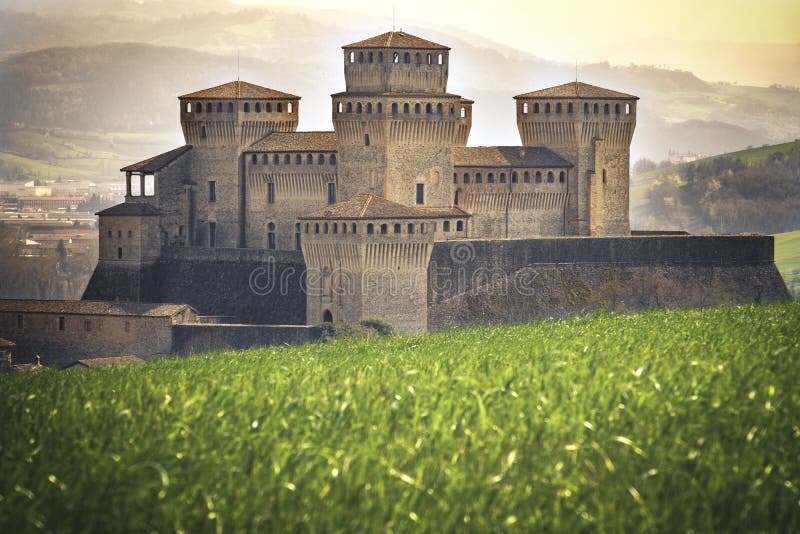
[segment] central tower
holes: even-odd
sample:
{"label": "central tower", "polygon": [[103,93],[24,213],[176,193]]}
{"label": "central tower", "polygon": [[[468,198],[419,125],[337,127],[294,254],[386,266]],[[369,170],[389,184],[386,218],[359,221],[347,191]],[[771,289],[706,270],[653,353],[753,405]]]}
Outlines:
{"label": "central tower", "polygon": [[332,95],[332,117],[339,144],[339,180],[341,197],[348,198],[360,193],[370,193],[407,206],[448,207],[453,205],[452,179],[453,165],[452,147],[466,145],[471,119],[471,101],[446,92],[449,62],[449,48],[406,33],[393,31],[343,47],[343,52],[346,91]]}

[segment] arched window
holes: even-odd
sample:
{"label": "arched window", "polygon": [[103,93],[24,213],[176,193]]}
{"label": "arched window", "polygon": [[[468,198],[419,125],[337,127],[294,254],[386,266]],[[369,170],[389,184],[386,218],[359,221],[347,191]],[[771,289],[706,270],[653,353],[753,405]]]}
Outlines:
{"label": "arched window", "polygon": [[271,222],[268,225],[268,233],[267,235],[268,239],[267,248],[270,250],[276,250],[276,243],[275,224]]}
{"label": "arched window", "polygon": [[280,163],[280,159],[278,154],[275,154],[273,157],[273,164],[277,165]]}
{"label": "arched window", "polygon": [[319,154],[317,160],[318,165],[323,165],[325,162],[325,158],[324,154]]}
{"label": "arched window", "polygon": [[559,183],[565,183],[566,175],[567,174],[563,171],[560,171],[559,176]]}
{"label": "arched window", "polygon": [[547,182],[549,183],[553,183],[554,181],[554,175],[552,171],[548,171],[547,176]]}
{"label": "arched window", "polygon": [[599,105],[596,103],[594,103],[593,108],[593,112],[594,114],[598,114],[599,112]]}
{"label": "arched window", "polygon": [[427,63],[428,65],[432,65],[433,61],[431,52],[430,54],[429,52],[426,57]]}
{"label": "arched window", "polygon": [[436,109],[436,111],[438,115],[442,115],[443,113],[443,107],[441,103],[438,103]]}
{"label": "arched window", "polygon": [[378,114],[382,114],[383,112],[382,103],[378,103],[377,106],[377,112]]}
{"label": "arched window", "polygon": [[332,228],[332,233],[334,234],[338,234],[338,223],[333,223]]}
{"label": "arched window", "polygon": [[450,115],[454,115],[455,111],[455,107],[452,103],[451,105],[450,103],[449,110]]}
{"label": "arched window", "polygon": [[615,114],[618,115],[620,114],[620,106],[617,102],[617,104],[615,104],[614,109]]}
{"label": "arched window", "polygon": [[534,103],[534,113],[536,114],[540,113],[540,104],[538,103]]}
{"label": "arched window", "polygon": [[589,105],[588,103],[584,103],[583,110],[584,114],[589,114]]}
{"label": "arched window", "polygon": [[256,104],[255,102],[255,111],[256,113],[260,113],[261,111],[261,105],[258,101]]}
{"label": "arched window", "polygon": [[460,117],[462,118],[466,118],[466,109],[465,107],[461,107],[460,110]]}
{"label": "arched window", "polygon": [[383,63],[383,55],[382,51],[378,53],[378,63]]}
{"label": "arched window", "polygon": [[573,112],[573,103],[569,102],[567,106],[567,112],[568,114],[572,114]]}
{"label": "arched window", "polygon": [[397,64],[398,62],[399,64],[399,54],[398,52],[394,52],[393,55],[393,63]]}
{"label": "arched window", "polygon": [[289,154],[285,154],[284,159],[284,163],[288,165],[289,164],[291,164],[291,157]]}
{"label": "arched window", "polygon": [[432,114],[432,107],[431,103],[427,103],[426,106],[426,114]]}
{"label": "arched window", "polygon": [[223,112],[223,105],[221,102],[217,104],[216,111],[219,113]]}
{"label": "arched window", "polygon": [[522,113],[524,114],[528,114],[528,104],[529,103],[525,102],[522,107]]}
{"label": "arched window", "polygon": [[278,113],[282,113],[283,111],[283,106],[281,102],[277,103],[276,110]]}
{"label": "arched window", "polygon": [[370,235],[374,234],[374,225],[373,223],[369,223],[368,225],[367,223],[367,234]]}
{"label": "arched window", "polygon": [[457,206],[459,205],[460,190],[456,190],[454,197],[454,205]]}
{"label": "arched window", "polygon": [[499,178],[499,182],[502,183],[506,183],[506,173],[500,173]]}
{"label": "arched window", "polygon": [[460,221],[460,220],[456,222],[456,231],[463,231],[464,226],[463,221]]}
{"label": "arched window", "polygon": [[323,225],[323,234],[328,234],[329,232],[329,225],[326,221]]}
{"label": "arched window", "polygon": [[360,114],[361,112],[362,114],[362,105],[361,103],[357,103],[356,106],[356,113]]}
{"label": "arched window", "polygon": [[548,114],[551,112],[551,105],[550,103],[546,103],[545,106],[545,113]]}
{"label": "arched window", "polygon": [[420,103],[416,103],[414,107],[414,113],[416,114],[420,114],[421,112],[421,107]]}
{"label": "arched window", "polygon": [[295,164],[300,165],[302,164],[302,155],[300,154],[296,154],[295,157]]}
{"label": "arched window", "polygon": [[246,114],[247,113],[250,111],[250,107],[249,103],[245,102],[243,106],[243,110]]}
{"label": "arched window", "polygon": [[530,183],[530,173],[529,171],[525,171],[523,177],[524,184],[525,183]]}
{"label": "arched window", "polygon": [[384,224],[386,223],[380,225],[380,233],[381,235],[385,235],[388,234],[388,224]]}
{"label": "arched window", "polygon": [[356,234],[357,232],[357,225],[356,223],[352,223],[351,228],[351,232],[352,234]]}
{"label": "arched window", "polygon": [[186,105],[186,113],[192,113],[192,104],[189,102],[187,102]]}
{"label": "arched window", "polygon": [[542,176],[540,171],[536,171],[535,176],[535,183],[542,183]]}
{"label": "arched window", "polygon": [[358,55],[358,61],[359,63],[363,63],[364,61],[364,54],[363,52],[359,52]]}
{"label": "arched window", "polygon": [[323,323],[331,323],[333,322],[333,318],[332,314],[330,310],[325,310],[324,314],[323,315]]}
{"label": "arched window", "polygon": [[347,234],[347,223],[342,223],[341,229],[342,227],[342,232],[343,234]]}
{"label": "arched window", "polygon": [[394,233],[396,234],[400,234],[401,232],[401,224],[397,223],[395,223],[394,226]]}
{"label": "arched window", "polygon": [[256,164],[258,163],[258,159],[256,154],[252,154],[251,161],[252,164]]}
{"label": "arched window", "polygon": [[609,115],[610,113],[610,108],[609,104],[605,104],[604,107],[604,113],[605,115]]}
{"label": "arched window", "polygon": [[319,234],[320,232],[320,227],[319,223],[315,223],[314,228],[314,234]]}
{"label": "arched window", "polygon": [[348,102],[346,105],[346,112],[348,113],[352,113],[353,109],[352,103]]}
{"label": "arched window", "polygon": [[410,64],[411,59],[410,57],[410,53],[406,52],[404,55],[404,63],[406,64]]}
{"label": "arched window", "polygon": [[265,110],[267,113],[271,113],[272,112],[272,108],[271,103],[267,102],[265,106]]}
{"label": "arched window", "polygon": [[403,110],[404,114],[409,114],[410,107],[408,103],[405,103],[403,107]]}
{"label": "arched window", "polygon": [[329,161],[331,165],[336,164],[336,156],[335,154],[331,154],[329,158]]}
{"label": "arched window", "polygon": [[511,175],[511,183],[518,183],[518,174],[515,170]]}
{"label": "arched window", "polygon": [[443,65],[443,54],[439,53],[441,54],[438,54],[438,63],[439,65]]}
{"label": "arched window", "polygon": [[310,165],[313,164],[313,155],[309,153],[306,157],[306,163]]}
{"label": "arched window", "polygon": [[262,164],[264,165],[268,165],[269,161],[268,155],[266,154],[264,154],[262,158]]}
{"label": "arched window", "polygon": [[206,130],[205,126],[202,126],[201,129],[201,138],[204,139],[207,137]]}
{"label": "arched window", "polygon": [[631,105],[628,103],[626,103],[625,108],[625,112],[626,114],[630,114],[631,112]]}
{"label": "arched window", "polygon": [[421,64],[421,55],[420,53],[416,53],[415,58],[417,66]]}
{"label": "arched window", "polygon": [[443,231],[445,232],[449,232],[450,230],[450,221],[444,221],[443,226]]}
{"label": "arched window", "polygon": [[391,108],[391,112],[394,116],[395,115],[398,113],[398,104],[396,103],[392,103]]}
{"label": "arched window", "polygon": [[373,52],[369,52],[368,55],[368,62],[372,64],[374,59]]}
{"label": "arched window", "polygon": [[287,105],[287,112],[290,114],[294,113],[293,112],[293,103],[289,102]]}
{"label": "arched window", "polygon": [[407,226],[407,232],[409,235],[414,234],[414,224],[412,223],[408,223]]}
{"label": "arched window", "polygon": [[351,63],[355,63],[355,52],[351,51],[349,54],[349,62]]}
{"label": "arched window", "polygon": [[208,102],[206,106],[206,111],[207,113],[211,113],[213,110],[212,103]]}
{"label": "arched window", "polygon": [[464,173],[463,176],[463,183],[467,184],[468,183],[470,182],[470,177],[469,173]]}
{"label": "arched window", "polygon": [[202,106],[202,104],[198,102],[196,105],[195,109],[197,113],[201,113],[203,109]]}
{"label": "arched window", "polygon": [[602,172],[602,183],[605,184],[606,184],[607,180],[607,176],[606,169],[603,169]]}
{"label": "arched window", "polygon": [[487,174],[487,183],[494,183],[494,174],[490,172],[490,173]]}
{"label": "arched window", "polygon": [[480,173],[476,173],[475,176],[475,183],[482,183],[482,174]]}
{"label": "arched window", "polygon": [[364,136],[364,145],[366,146],[370,146],[370,138],[368,133],[365,133]]}
{"label": "arched window", "polygon": [[561,114],[562,112],[562,105],[559,101],[559,103],[556,103],[556,112],[557,114]]}
{"label": "arched window", "polygon": [[372,104],[371,103],[367,103],[366,106],[366,113],[371,114],[373,110],[372,108]]}

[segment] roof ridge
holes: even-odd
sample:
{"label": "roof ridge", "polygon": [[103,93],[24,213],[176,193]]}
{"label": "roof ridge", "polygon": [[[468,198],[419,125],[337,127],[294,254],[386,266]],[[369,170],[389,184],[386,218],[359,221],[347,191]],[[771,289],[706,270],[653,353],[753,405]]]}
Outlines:
{"label": "roof ridge", "polygon": [[367,200],[362,209],[360,213],[359,217],[363,217],[373,197],[373,195],[372,194],[368,194]]}

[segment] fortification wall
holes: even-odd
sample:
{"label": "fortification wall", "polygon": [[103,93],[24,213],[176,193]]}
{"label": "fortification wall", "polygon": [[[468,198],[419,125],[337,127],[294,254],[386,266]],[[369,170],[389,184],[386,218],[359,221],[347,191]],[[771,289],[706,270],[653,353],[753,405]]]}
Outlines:
{"label": "fortification wall", "polygon": [[428,272],[428,329],[433,330],[461,324],[494,324],[523,321],[543,317],[563,317],[602,309],[635,311],[656,308],[692,308],[734,303],[765,303],[786,300],[791,297],[773,261],[773,239],[769,236],[660,236],[646,237],[452,241],[435,244]]}
{"label": "fortification wall", "polygon": [[173,325],[173,339],[172,354],[187,354],[215,350],[241,349],[281,344],[300,344],[314,341],[319,338],[316,330],[312,326],[264,325],[223,325],[201,324]]}

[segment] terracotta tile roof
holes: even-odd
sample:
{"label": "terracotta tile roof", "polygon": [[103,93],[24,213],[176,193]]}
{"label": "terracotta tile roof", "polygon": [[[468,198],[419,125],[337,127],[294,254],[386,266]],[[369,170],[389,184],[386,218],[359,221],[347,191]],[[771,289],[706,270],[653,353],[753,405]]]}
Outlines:
{"label": "terracotta tile roof", "polygon": [[390,31],[358,42],[343,46],[342,49],[353,48],[391,48],[434,49],[447,50],[451,48],[421,38],[402,31]]}
{"label": "terracotta tile roof", "polygon": [[233,81],[225,84],[202,90],[186,94],[179,97],[181,99],[199,98],[210,99],[283,99],[298,100],[302,97],[242,81]]}
{"label": "terracotta tile roof", "polygon": [[76,361],[62,367],[62,369],[66,369],[79,366],[87,367],[91,368],[94,367],[115,366],[123,364],[136,364],[145,363],[145,360],[133,355],[122,355],[124,356],[91,358],[81,359]]}
{"label": "terracotta tile roof", "polygon": [[191,145],[186,145],[150,158],[128,166],[121,169],[121,172],[143,172],[152,173],[160,170],[193,148]]}
{"label": "terracotta tile roof", "polygon": [[247,152],[276,151],[338,151],[337,133],[332,131],[318,131],[316,132],[275,132],[257,141],[248,147]]}
{"label": "terracotta tile roof", "polygon": [[17,345],[13,342],[2,338],[0,338],[0,347],[7,348],[13,347]]}
{"label": "terracotta tile roof", "polygon": [[160,211],[155,207],[150,204],[143,202],[126,202],[111,207],[96,213],[94,215],[103,216],[156,216],[160,215]]}
{"label": "terracotta tile roof", "polygon": [[86,315],[135,316],[142,317],[172,317],[192,307],[182,304],[132,302],[65,300],[36,300],[0,299],[0,312],[19,313],[36,313]]}
{"label": "terracotta tile roof", "polygon": [[452,99],[457,98],[468,103],[473,103],[473,101],[465,99],[460,95],[444,92],[433,93],[429,92],[363,92],[344,91],[330,95],[333,97],[345,96],[358,97],[387,97],[410,98],[418,97],[427,98],[445,98]]}
{"label": "terracotta tile roof", "polygon": [[453,147],[454,166],[461,167],[553,167],[557,168],[564,167],[574,167],[571,163],[549,149],[544,147],[496,146],[483,146],[479,147]]}
{"label": "terracotta tile roof", "polygon": [[431,208],[406,206],[371,194],[358,194],[349,198],[302,217],[300,219],[383,219],[414,218],[468,217],[470,215],[458,208]]}
{"label": "terracotta tile roof", "polygon": [[523,94],[515,96],[514,99],[523,98],[585,98],[618,99],[632,99],[639,100],[637,96],[632,95],[600,87],[580,82],[570,82],[565,84]]}

